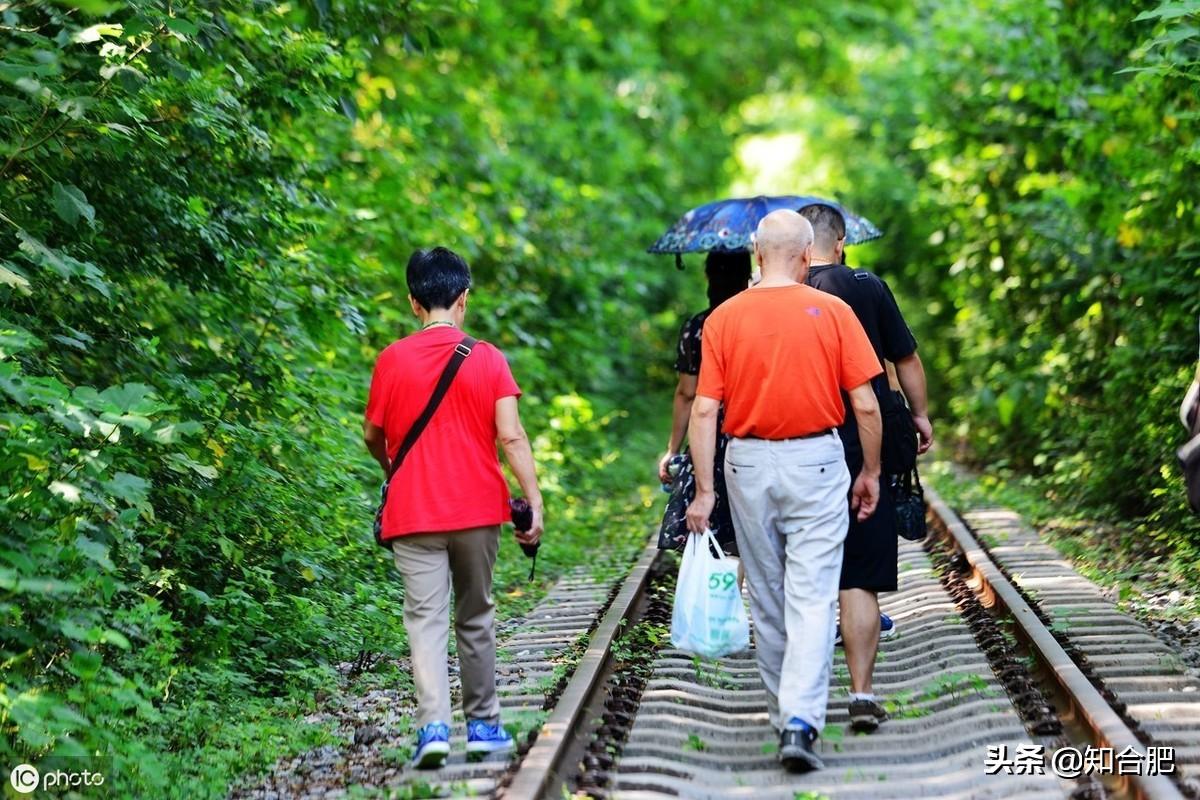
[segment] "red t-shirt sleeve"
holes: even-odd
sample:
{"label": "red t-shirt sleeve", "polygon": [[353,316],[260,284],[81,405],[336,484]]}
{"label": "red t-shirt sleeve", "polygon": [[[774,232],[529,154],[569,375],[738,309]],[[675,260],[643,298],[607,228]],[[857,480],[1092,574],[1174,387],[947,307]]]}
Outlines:
{"label": "red t-shirt sleeve", "polygon": [[384,417],[392,382],[389,360],[386,349],[377,359],[371,381],[365,415],[366,420],[378,427],[384,427]]}
{"label": "red t-shirt sleeve", "polygon": [[715,312],[705,322],[703,326],[700,369],[696,393],[705,397],[719,401],[724,399],[725,371],[721,346],[721,324],[722,316]]}
{"label": "red t-shirt sleeve", "polygon": [[883,372],[882,366],[879,361],[864,329],[849,306],[836,306],[835,318],[837,322],[841,352],[839,383],[846,392],[862,385]]}
{"label": "red t-shirt sleeve", "polygon": [[491,382],[495,401],[510,396],[520,397],[522,393],[512,374],[508,361],[499,349],[489,345],[488,352],[490,362]]}

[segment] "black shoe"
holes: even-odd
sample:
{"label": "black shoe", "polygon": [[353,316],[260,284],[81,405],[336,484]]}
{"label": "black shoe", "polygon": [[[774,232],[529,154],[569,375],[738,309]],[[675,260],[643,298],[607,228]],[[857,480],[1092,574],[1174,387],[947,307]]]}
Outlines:
{"label": "black shoe", "polygon": [[797,717],[792,717],[780,734],[779,759],[784,768],[791,772],[802,773],[825,768],[824,764],[814,751],[813,745],[818,736],[816,731]]}
{"label": "black shoe", "polygon": [[849,704],[850,725],[852,730],[856,732],[870,733],[875,731],[880,723],[888,719],[888,714],[881,704],[875,700],[861,699],[852,699]]}

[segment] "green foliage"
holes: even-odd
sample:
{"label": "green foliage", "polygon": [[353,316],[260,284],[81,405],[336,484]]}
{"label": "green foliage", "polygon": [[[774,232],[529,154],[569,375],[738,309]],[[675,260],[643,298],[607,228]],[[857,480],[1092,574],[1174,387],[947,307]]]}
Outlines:
{"label": "green foliage", "polygon": [[[1140,614],[1162,619],[1200,615],[1200,577],[1195,568],[1200,552],[1200,543],[1177,537],[1164,542],[1165,533],[1145,523],[1112,525],[1098,523],[1085,512],[1066,514],[1059,504],[1048,502],[1036,479],[1030,476],[1002,475],[965,476],[942,462],[934,462],[929,476],[948,503],[961,509],[1002,506],[1013,509],[1038,529],[1039,534],[1066,556],[1085,577],[1113,590],[1118,602]],[[1170,595],[1174,591],[1180,592],[1180,603],[1163,606],[1144,603],[1147,597]],[[1007,533],[983,539],[990,548],[1007,541]]]}
{"label": "green foliage", "polygon": [[330,734],[287,723],[335,678],[331,666],[364,650],[404,655],[400,584],[367,533],[378,476],[357,438],[362,401],[374,354],[413,327],[404,302],[403,265],[413,247],[443,243],[465,252],[476,271],[469,326],[507,351],[526,394],[522,404],[547,484],[549,536],[535,587],[524,585],[525,562],[506,539],[496,580],[509,614],[529,606],[552,577],[579,562],[616,566],[635,551],[652,513],[652,453],[642,415],[629,420],[621,410],[667,374],[684,282],[697,282],[641,250],[681,208],[704,199],[726,178],[730,114],[776,73],[833,74],[839,49],[819,42],[796,53],[794,31],[818,12],[789,9],[765,34],[758,23],[774,6],[756,0],[717,10],[698,2],[667,11],[642,0],[607,3],[329,2],[265,5],[253,1],[129,2],[11,2],[0,7],[0,491],[4,504],[0,541],[0,754],[6,759],[99,753],[115,760],[118,793],[137,796],[219,796],[231,778]]}
{"label": "green foliage", "polygon": [[[0,724],[5,758],[88,754],[109,756],[127,791],[163,795],[186,792],[175,771],[199,767],[173,755],[206,749],[216,769],[191,788],[198,794],[224,794],[228,774],[274,756],[274,748],[321,741],[320,730],[300,729],[279,717],[357,646],[400,649],[399,592],[382,561],[355,535],[366,507],[353,432],[342,423],[354,381],[319,368],[335,321],[321,287],[337,285],[326,271],[302,256],[320,203],[300,142],[272,133],[287,121],[325,118],[353,73],[354,50],[336,47],[299,13],[279,9],[264,18],[255,3],[191,4],[143,2],[66,7],[16,3],[4,7],[0,80],[0,259],[5,271],[0,328],[0,457],[4,523],[0,537]],[[227,718],[235,697],[253,723]]]}
{"label": "green foliage", "polygon": [[923,691],[918,697],[918,701],[932,701],[945,697],[957,701],[969,695],[988,697],[995,694],[983,676],[977,674],[955,673],[945,673],[937,676],[926,684]]}
{"label": "green foliage", "polygon": [[830,166],[834,188],[888,231],[865,259],[890,276],[918,330],[944,443],[960,444],[958,456],[992,468],[1010,467],[1038,475],[1054,501],[1080,503],[1117,517],[1144,519],[1165,537],[1200,539],[1200,526],[1187,511],[1173,451],[1182,438],[1175,410],[1196,366],[1200,230],[1192,188],[1200,174],[1200,141],[1196,137],[1200,3],[1091,0],[1067,3],[1014,0],[914,1],[852,61],[855,90],[834,95],[812,88],[825,113],[800,123]]}
{"label": "green foliage", "polygon": [[[711,197],[732,177],[731,142],[739,133],[806,127],[838,193],[889,230],[873,251],[914,308],[941,413],[977,461],[1038,472],[1059,497],[1104,505],[1200,540],[1172,468],[1173,407],[1194,366],[1197,272],[1196,3],[862,0],[832,9],[749,1],[723,3],[426,0],[395,5],[353,0],[287,4],[92,0],[0,6],[0,725],[0,757],[100,754],[113,759],[126,795],[220,796],[231,777],[330,734],[286,722],[360,650],[404,655],[400,582],[366,533],[379,471],[363,453],[357,432],[370,364],[379,349],[410,330],[402,268],[411,249],[440,242],[465,252],[476,271],[469,326],[510,355],[547,490],[550,533],[532,588],[517,548],[506,538],[496,583],[507,614],[529,607],[557,573],[583,562],[613,570],[634,552],[654,506],[652,428],[679,316],[700,304],[699,280],[641,252],[682,209]],[[795,191],[816,190],[810,169]]]}

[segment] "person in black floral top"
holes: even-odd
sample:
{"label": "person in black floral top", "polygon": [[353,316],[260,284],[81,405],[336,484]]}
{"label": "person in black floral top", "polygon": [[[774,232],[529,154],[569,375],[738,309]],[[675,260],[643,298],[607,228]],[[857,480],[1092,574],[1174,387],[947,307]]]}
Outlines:
{"label": "person in black floral top", "polygon": [[[681,328],[674,369],[680,375],[674,397],[672,427],[667,450],[659,464],[659,480],[665,484],[672,483],[672,477],[668,472],[668,463],[680,453],[685,438],[700,369],[702,329],[712,310],[747,287],[751,274],[751,260],[748,252],[714,252],[707,254],[705,269],[709,307],[688,319]],[[723,469],[725,447],[729,437],[718,433],[714,471],[715,487],[717,498],[710,520],[716,537],[726,554],[737,555],[733,525],[726,497]],[[665,525],[659,543],[660,548],[682,549],[688,536],[685,525],[674,527]],[[723,415],[723,409],[717,425],[720,432]]]}

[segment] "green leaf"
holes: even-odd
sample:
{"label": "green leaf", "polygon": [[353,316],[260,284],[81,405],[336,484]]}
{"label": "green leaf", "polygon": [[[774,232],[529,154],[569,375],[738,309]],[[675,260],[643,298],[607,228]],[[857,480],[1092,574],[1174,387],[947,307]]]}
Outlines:
{"label": "green leaf", "polygon": [[996,401],[997,412],[1001,425],[1007,427],[1011,425],[1016,410],[1017,404],[1015,400],[1010,394],[1006,392],[998,397]]}
{"label": "green leaf", "polygon": [[85,352],[87,351],[87,344],[83,339],[59,334],[55,334],[50,337],[55,341],[78,350]]}
{"label": "green leaf", "polygon": [[144,384],[136,383],[130,383],[109,387],[99,394],[98,399],[103,405],[101,410],[117,414],[132,413],[143,415],[152,415],[169,407],[158,401],[152,388]]}
{"label": "green leaf", "polygon": [[38,76],[45,76],[53,74],[55,68],[48,64],[31,64],[25,63],[21,64],[4,61],[0,61],[0,80],[9,82],[15,85],[18,80],[28,79]]}
{"label": "green leaf", "polygon": [[1144,21],[1154,19],[1166,21],[1193,15],[1200,14],[1200,3],[1194,2],[1169,2],[1161,5],[1157,8],[1143,12],[1135,17],[1133,21]]}
{"label": "green leaf", "polygon": [[[118,81],[121,86],[128,91],[135,91],[143,84],[147,82],[147,78],[141,71],[127,64],[106,65],[100,69],[100,77],[107,81]],[[113,122],[106,122],[105,127],[125,133],[132,133],[132,128]]]}
{"label": "green leaf", "polygon": [[174,17],[166,18],[165,23],[168,29],[175,33],[188,36],[194,36],[198,34],[199,30],[196,24],[186,19]]}
{"label": "green leaf", "polygon": [[89,225],[95,225],[95,208],[89,204],[86,197],[82,191],[73,185],[66,185],[56,182],[53,186],[53,198],[55,211],[62,220],[71,225],[77,224],[80,218],[86,219]]}
{"label": "green leaf", "polygon": [[48,488],[51,493],[70,503],[76,503],[80,501],[81,497],[81,492],[78,486],[61,481],[54,481],[50,483]]}
{"label": "green leaf", "polygon": [[94,97],[70,97],[59,101],[57,108],[59,112],[77,121],[82,119],[90,107],[96,102]]}
{"label": "green leaf", "polygon": [[42,341],[27,330],[16,326],[0,327],[0,360],[8,358],[18,353],[26,351],[42,345]]}
{"label": "green leaf", "polygon": [[153,439],[162,444],[172,444],[203,430],[203,424],[195,421],[184,421],[173,423],[165,423],[154,429],[151,433]]}
{"label": "green leaf", "polygon": [[105,629],[101,634],[100,639],[101,643],[112,644],[124,650],[129,650],[131,645],[127,637],[121,632],[111,629]]}
{"label": "green leaf", "polygon": [[51,270],[67,281],[78,276],[108,299],[110,290],[104,278],[104,273],[92,263],[80,261],[48,246],[23,230],[17,230],[17,236],[20,241],[19,250],[31,263]]}
{"label": "green leaf", "polygon": [[27,296],[31,294],[30,282],[26,277],[16,270],[16,266],[4,260],[0,260],[0,284],[11,286],[17,289],[18,291]]}
{"label": "green leaf", "polygon": [[119,3],[112,3],[105,0],[71,0],[66,4],[81,11],[86,14],[94,17],[107,15],[113,13],[122,7]]}
{"label": "green leaf", "polygon": [[183,453],[172,453],[167,458],[168,464],[177,471],[191,471],[210,480],[215,480],[218,476],[218,471],[215,467],[199,463]]}
{"label": "green leaf", "polygon": [[86,643],[92,643],[94,639],[93,629],[82,624],[70,618],[67,618],[59,621],[58,626],[59,631],[65,636],[70,639]]}
{"label": "green leaf", "polygon": [[88,650],[81,650],[73,653],[67,665],[68,670],[82,681],[91,681],[98,673],[102,664],[102,657],[98,654]]}
{"label": "green leaf", "polygon": [[125,22],[125,35],[129,37],[137,36],[154,30],[156,26],[146,18],[141,16],[136,16]]}
{"label": "green leaf", "polygon": [[102,483],[103,488],[115,497],[124,501],[129,505],[136,506],[145,502],[151,485],[150,482],[141,477],[124,472],[117,472],[112,479]]}
{"label": "green leaf", "polygon": [[98,23],[87,28],[76,31],[70,38],[74,43],[81,44],[93,43],[105,37],[119,37],[123,34],[123,29],[121,25],[116,23]]}
{"label": "green leaf", "polygon": [[22,406],[37,405],[57,407],[61,405],[69,395],[67,388],[55,378],[43,378],[24,375],[16,363],[9,361],[0,361],[0,391],[8,395]]}
{"label": "green leaf", "polygon": [[104,421],[116,425],[122,425],[138,433],[144,434],[150,431],[153,423],[148,417],[138,414],[127,413],[125,414],[116,414],[109,412],[103,412],[99,418]]}

